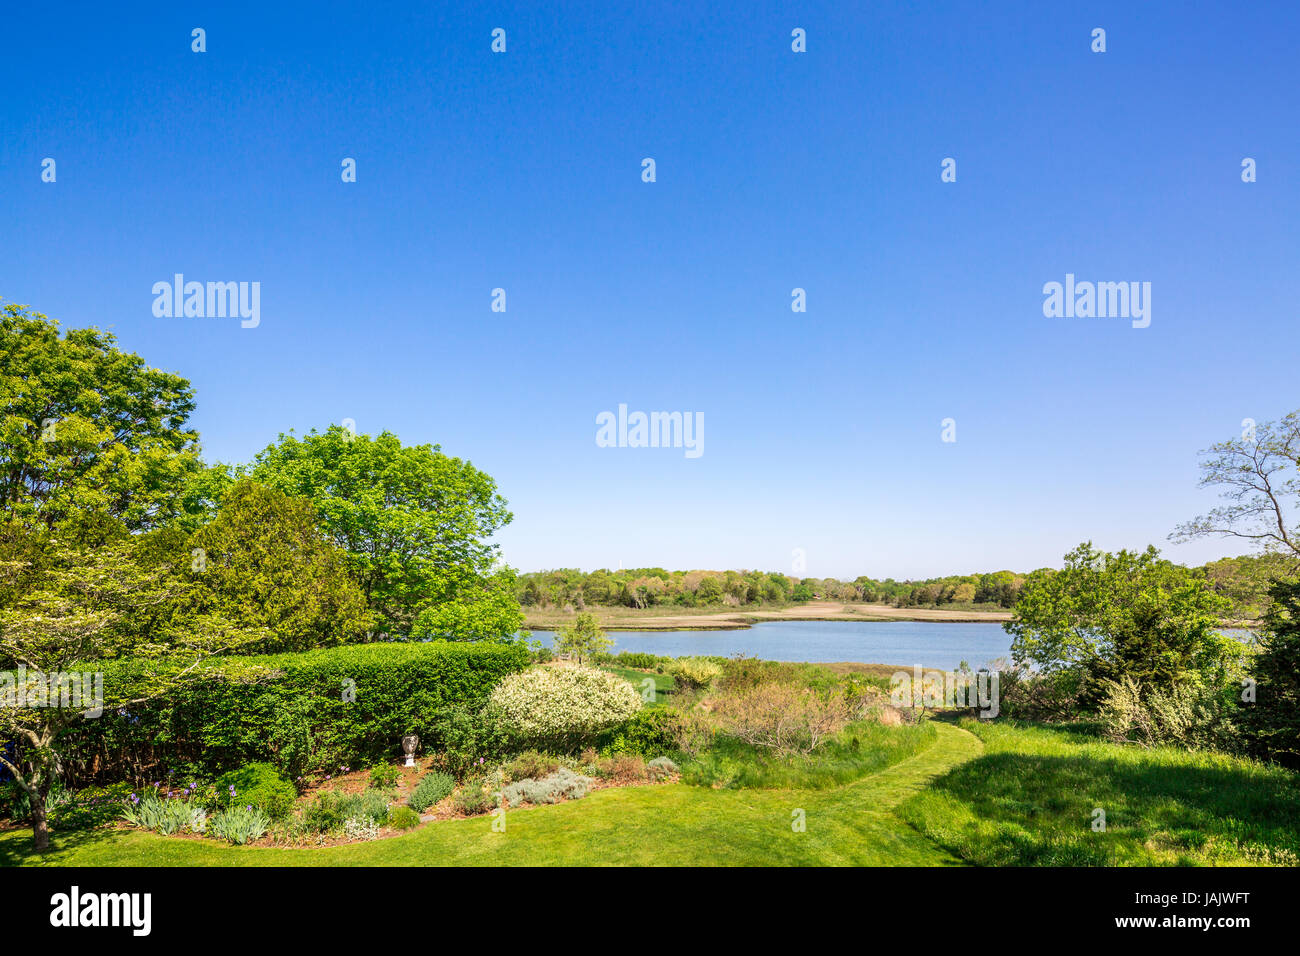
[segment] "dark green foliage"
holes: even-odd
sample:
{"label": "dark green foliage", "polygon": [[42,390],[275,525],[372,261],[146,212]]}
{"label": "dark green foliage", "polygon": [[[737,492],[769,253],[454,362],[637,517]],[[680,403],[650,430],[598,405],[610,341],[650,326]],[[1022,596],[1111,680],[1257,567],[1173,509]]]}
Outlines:
{"label": "dark green foliage", "polygon": [[448,774],[434,771],[425,774],[418,783],[414,791],[408,800],[409,807],[418,814],[424,812],[451,794],[455,785],[454,778]]}
{"label": "dark green foliage", "polygon": [[1219,686],[1234,675],[1244,651],[1239,643],[1217,633],[1220,616],[1229,603],[1212,591],[1203,569],[1190,569],[1160,558],[1154,546],[1140,552],[1103,553],[1084,543],[1066,555],[1063,570],[1037,570],[1027,579],[1012,620],[1003,626],[1013,638],[1012,651],[1016,663],[1031,662],[1047,674],[1077,668],[1086,675],[1079,694],[1082,705],[1095,710],[1113,683],[1130,677],[1146,690],[1159,691],[1187,681]]}
{"label": "dark green foliage", "polygon": [[500,758],[516,746],[515,738],[503,722],[484,710],[482,703],[477,702],[457,704],[442,710],[433,718],[430,736],[434,765],[459,779],[490,761]]}
{"label": "dark green foliage", "polygon": [[[528,650],[518,645],[436,642],[354,645],[296,654],[250,657],[204,663],[181,688],[152,703],[83,723],[71,737],[65,767],[72,776],[89,777],[91,761],[99,756],[99,774],[119,778],[134,764],[213,775],[250,762],[269,761],[292,779],[312,771],[331,771],[342,765],[362,766],[395,757],[403,734],[417,733],[434,748],[453,708],[475,714],[500,679],[527,666]],[[143,667],[137,660],[104,664],[106,686],[120,673]]]}
{"label": "dark green foliage", "polygon": [[346,556],[318,531],[316,511],[310,502],[244,479],[227,492],[216,519],[191,536],[179,561],[190,587],[179,613],[200,616],[217,615],[243,629],[267,628],[274,637],[247,650],[266,653],[304,650],[358,640],[371,628],[373,622],[362,593],[345,566]]}
{"label": "dark green foliage", "polygon": [[624,724],[605,734],[600,743],[600,751],[605,754],[630,754],[652,758],[676,752],[682,718],[678,712],[669,708],[645,708],[637,713]]}
{"label": "dark green foliage", "polygon": [[1258,754],[1294,769],[1300,769],[1300,580],[1277,581],[1270,590],[1272,605],[1266,619],[1266,632],[1260,642],[1261,649],[1253,664],[1253,677],[1256,682],[1256,702],[1243,704],[1243,721],[1253,750]]}
{"label": "dark green foliage", "polygon": [[297,797],[297,791],[294,785],[282,776],[273,765],[263,762],[255,762],[222,775],[216,782],[217,797],[224,804],[235,806],[250,806],[261,809],[273,820],[282,820],[290,814]]}

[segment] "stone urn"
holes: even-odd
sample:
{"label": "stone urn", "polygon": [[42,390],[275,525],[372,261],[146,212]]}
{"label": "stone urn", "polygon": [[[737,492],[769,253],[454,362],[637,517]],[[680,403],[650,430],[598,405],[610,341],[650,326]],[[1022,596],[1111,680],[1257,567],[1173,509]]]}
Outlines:
{"label": "stone urn", "polygon": [[414,755],[419,743],[419,736],[413,734],[404,736],[401,739],[402,749],[406,756],[405,767],[416,767]]}

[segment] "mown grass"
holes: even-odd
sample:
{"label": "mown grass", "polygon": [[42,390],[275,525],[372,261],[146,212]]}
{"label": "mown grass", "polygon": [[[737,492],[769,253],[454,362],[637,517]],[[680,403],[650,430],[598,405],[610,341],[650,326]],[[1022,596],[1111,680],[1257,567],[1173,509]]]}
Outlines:
{"label": "mown grass", "polygon": [[[1052,728],[1004,721],[986,725],[969,719],[960,724],[984,740],[985,755],[953,769],[899,808],[899,815],[932,840],[969,862],[984,865],[1215,865],[1300,864],[1300,777],[1282,770],[1227,756],[1164,748],[1148,749],[1100,741],[1086,727]],[[1105,811],[1105,831],[1094,829],[1095,810]]]}
{"label": "mown grass", "polygon": [[[929,749],[846,786],[824,790],[722,790],[678,784],[601,790],[579,801],[507,811],[505,832],[493,832],[490,816],[429,824],[400,837],[330,848],[300,849],[232,847],[214,841],[165,837],[139,830],[100,830],[53,834],[53,850],[40,858],[30,852],[31,831],[0,833],[0,865],[161,866],[703,865],[953,865],[959,861],[918,834],[891,811],[942,772],[980,752],[979,740],[956,728],[940,724]],[[791,826],[800,817],[806,822],[803,831]]]}
{"label": "mown grass", "polygon": [[809,755],[778,756],[734,738],[719,737],[709,750],[685,763],[682,768],[683,782],[695,785],[734,788],[820,790],[843,785],[920,753],[935,742],[936,730],[928,723],[898,727],[887,727],[875,722],[865,721],[853,724]]}
{"label": "mown grass", "polygon": [[662,706],[668,701],[664,699],[675,691],[675,679],[670,675],[662,674],[609,664],[603,664],[599,668],[623,678],[633,685],[640,692],[644,679],[649,678],[655,682],[655,694],[653,700],[646,702],[645,706],[651,707]]}

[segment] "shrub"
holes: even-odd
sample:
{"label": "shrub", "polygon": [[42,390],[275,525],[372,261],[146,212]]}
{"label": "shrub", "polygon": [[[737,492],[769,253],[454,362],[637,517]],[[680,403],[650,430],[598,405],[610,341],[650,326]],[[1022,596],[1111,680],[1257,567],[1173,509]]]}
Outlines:
{"label": "shrub", "polygon": [[722,673],[722,665],[705,657],[684,657],[675,659],[665,670],[681,685],[687,688],[708,688]]}
{"label": "shrub", "polygon": [[414,791],[408,800],[408,805],[417,815],[424,812],[430,807],[438,803],[452,793],[455,784],[453,778],[445,773],[434,771],[425,774],[419,781]]}
{"label": "shrub", "polygon": [[762,684],[739,694],[721,696],[714,701],[713,716],[722,731],[751,745],[786,755],[811,753],[825,740],[845,727],[852,718],[850,703],[840,694],[825,694],[787,684]]}
{"label": "shrub", "polygon": [[614,662],[624,667],[633,667],[637,670],[650,671],[663,667],[666,659],[655,654],[648,654],[639,650],[623,650],[625,651],[615,655]]}
{"label": "shrub", "polygon": [[516,807],[525,802],[536,805],[553,804],[563,799],[579,799],[586,796],[594,782],[593,778],[579,774],[568,768],[561,768],[554,773],[540,780],[526,779],[510,784],[502,790],[501,797],[510,808]]}
{"label": "shrub", "polygon": [[437,718],[432,733],[434,751],[432,765],[461,779],[490,759],[495,760],[508,752],[512,744],[512,734],[504,724],[499,714],[476,704],[451,707]]}
{"label": "shrub", "polygon": [[646,769],[651,778],[655,780],[662,780],[680,773],[680,768],[676,763],[667,757],[659,757],[652,760],[646,765]]}
{"label": "shrub", "polygon": [[713,723],[707,713],[694,709],[680,714],[680,721],[673,727],[676,735],[675,749],[688,756],[697,756],[713,745],[715,736]]}
{"label": "shrub", "polygon": [[26,792],[14,781],[0,783],[0,819],[8,818],[11,822],[20,823],[26,819],[30,812],[30,801]]}
{"label": "shrub", "polygon": [[207,820],[207,833],[212,836],[226,840],[234,845],[243,845],[260,839],[269,829],[271,821],[263,811],[255,807],[250,808],[246,806],[233,806],[215,814]]}
{"label": "shrub", "polygon": [[559,769],[560,763],[558,759],[535,750],[522,753],[513,758],[503,769],[506,781],[510,782],[530,778],[541,778]]}
{"label": "shrub", "polygon": [[376,789],[387,790],[393,789],[396,785],[400,775],[398,767],[391,763],[385,762],[372,767],[369,774],[369,786]]}
{"label": "shrub", "polygon": [[420,822],[420,814],[408,806],[400,806],[392,809],[389,818],[389,825],[396,830],[406,830],[418,826]]}
{"label": "shrub", "polygon": [[628,754],[650,757],[677,749],[683,718],[679,711],[666,707],[641,709],[627,721],[602,736],[600,750],[607,755]]}
{"label": "shrub", "polygon": [[304,810],[302,818],[305,827],[316,832],[327,832],[344,826],[348,821],[364,818],[377,828],[387,824],[390,812],[384,794],[376,790],[366,790],[359,793],[347,794],[340,791],[328,791],[318,794],[311,804]]}
{"label": "shrub", "polygon": [[481,778],[466,782],[456,794],[453,800],[453,806],[456,811],[464,815],[474,815],[484,813],[495,805],[492,796],[488,793],[486,781]]}
{"label": "shrub", "polygon": [[739,656],[726,660],[721,666],[722,671],[718,685],[718,689],[724,692],[737,692],[750,689],[764,683],[774,682],[793,683],[795,679],[795,670],[789,663],[768,661],[752,657]]}
{"label": "shrub", "polygon": [[1085,676],[1080,670],[1069,668],[1050,673],[1036,673],[1023,668],[999,669],[999,707],[1001,715],[1025,720],[1052,721],[1078,718]]}
{"label": "shrub", "polygon": [[290,814],[297,797],[296,787],[283,777],[273,765],[265,762],[257,762],[225,774],[216,781],[216,796],[224,802],[239,806],[251,806],[262,809],[271,820],[282,820]]}
{"label": "shrub", "polygon": [[605,729],[626,721],[641,708],[641,698],[629,682],[605,671],[583,667],[557,667],[537,667],[508,677],[491,694],[489,707],[520,740],[535,743],[544,742],[571,748]]}
{"label": "shrub", "polygon": [[[456,706],[478,713],[492,689],[504,676],[523,670],[529,662],[528,649],[516,644],[435,641],[424,643],[372,643],[288,654],[209,659],[198,667],[190,679],[161,699],[120,711],[109,711],[68,735],[65,760],[70,780],[89,781],[96,774],[123,777],[136,765],[160,765],[160,769],[211,777],[250,762],[270,761],[290,778],[343,765],[366,766],[390,758],[401,736],[412,732],[434,743],[436,724]],[[156,664],[131,659],[99,663],[106,681],[137,680]]]}
{"label": "shrub", "polygon": [[636,781],[643,780],[646,775],[646,765],[642,757],[635,755],[623,754],[615,756],[603,758],[595,762],[594,771],[597,777],[607,780],[628,781]]}
{"label": "shrub", "polygon": [[1166,745],[1189,749],[1208,749],[1229,752],[1241,749],[1241,739],[1224,696],[1213,689],[1190,685],[1146,691],[1130,676],[1110,683],[1099,714],[1106,733],[1112,740],[1154,746]]}

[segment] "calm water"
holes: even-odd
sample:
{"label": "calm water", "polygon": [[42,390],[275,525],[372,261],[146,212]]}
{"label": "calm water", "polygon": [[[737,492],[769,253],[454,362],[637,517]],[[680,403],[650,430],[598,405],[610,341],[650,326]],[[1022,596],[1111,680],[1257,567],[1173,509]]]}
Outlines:
{"label": "calm water", "polygon": [[[964,661],[977,668],[1001,657],[1009,657],[1010,637],[998,623],[903,622],[772,621],[760,623],[743,630],[711,631],[610,631],[607,635],[616,641],[612,652],[639,651],[668,656],[701,655],[733,656],[739,654],[771,660],[803,662],[826,662],[849,661],[951,670]],[[553,632],[535,630],[531,636],[550,647]]]}

